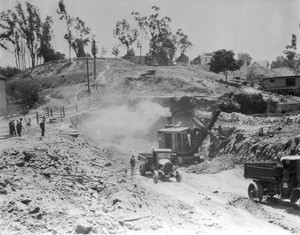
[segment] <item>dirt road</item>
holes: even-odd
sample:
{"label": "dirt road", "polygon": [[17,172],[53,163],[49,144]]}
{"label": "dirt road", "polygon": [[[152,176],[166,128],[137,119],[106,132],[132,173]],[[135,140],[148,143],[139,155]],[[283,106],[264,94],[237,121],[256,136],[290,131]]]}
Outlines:
{"label": "dirt road", "polygon": [[174,178],[159,181],[158,184],[154,184],[151,176],[146,177],[136,176],[137,180],[146,187],[155,192],[172,197],[189,204],[193,209],[191,216],[191,226],[185,229],[192,233],[200,232],[206,234],[291,234],[300,232],[300,207],[274,199],[265,201],[261,204],[251,202],[247,197],[247,189],[249,181],[243,178],[243,171],[242,166],[234,169],[215,174],[204,174],[200,175],[183,172],[183,180],[178,184]]}

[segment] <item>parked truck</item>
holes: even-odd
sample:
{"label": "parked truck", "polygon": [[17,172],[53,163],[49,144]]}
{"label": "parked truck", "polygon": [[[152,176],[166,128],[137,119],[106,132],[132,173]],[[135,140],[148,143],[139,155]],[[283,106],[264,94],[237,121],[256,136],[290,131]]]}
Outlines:
{"label": "parked truck", "polygon": [[178,183],[179,182],[181,181],[181,175],[178,170],[176,166],[174,166],[176,160],[172,150],[170,149],[153,149],[152,153],[140,153],[138,156],[138,160],[143,161],[140,165],[140,174],[145,177],[147,172],[151,172],[153,175],[153,179],[155,183],[157,183],[159,178],[162,177],[175,177]]}
{"label": "parked truck", "polygon": [[248,195],[251,200],[261,202],[264,195],[269,196],[273,196],[278,195],[282,199],[288,199],[290,202],[295,203],[299,200],[300,196],[300,156],[286,156],[281,158],[281,164],[273,162],[269,163],[246,163],[244,166],[244,177],[247,179],[252,179],[252,181],[249,185],[248,190]]}

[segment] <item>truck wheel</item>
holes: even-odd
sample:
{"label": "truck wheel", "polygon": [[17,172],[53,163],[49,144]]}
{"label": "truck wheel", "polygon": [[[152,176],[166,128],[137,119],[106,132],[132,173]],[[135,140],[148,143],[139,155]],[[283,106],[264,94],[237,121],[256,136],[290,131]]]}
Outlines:
{"label": "truck wheel", "polygon": [[175,177],[177,182],[180,182],[182,178],[182,175],[178,172],[177,172]]}
{"label": "truck wheel", "polygon": [[153,177],[154,183],[157,183],[158,181],[158,172],[156,171],[154,171]]}
{"label": "truck wheel", "polygon": [[140,174],[143,176],[147,175],[146,174],[146,167],[145,163],[142,163],[140,166],[139,171],[140,169]]}
{"label": "truck wheel", "polygon": [[262,185],[258,182],[254,182],[250,183],[250,184],[248,188],[248,193],[249,199],[253,200],[251,201],[256,201],[261,202],[261,201],[263,197],[263,189]]}

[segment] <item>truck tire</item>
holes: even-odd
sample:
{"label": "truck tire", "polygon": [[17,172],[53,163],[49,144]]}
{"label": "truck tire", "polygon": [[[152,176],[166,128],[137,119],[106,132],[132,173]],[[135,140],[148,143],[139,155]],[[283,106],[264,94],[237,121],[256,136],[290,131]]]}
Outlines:
{"label": "truck tire", "polygon": [[157,183],[158,181],[158,172],[156,171],[154,171],[153,177],[154,183]]}
{"label": "truck tire", "polygon": [[177,182],[180,182],[182,178],[182,175],[178,172],[177,171],[175,177]]}
{"label": "truck tire", "polygon": [[250,200],[255,201],[261,202],[263,197],[263,188],[261,184],[261,183],[253,181],[254,182],[251,182],[248,188],[248,195]]}
{"label": "truck tire", "polygon": [[144,176],[146,175],[146,167],[145,163],[142,163],[140,166],[139,170],[141,175]]}

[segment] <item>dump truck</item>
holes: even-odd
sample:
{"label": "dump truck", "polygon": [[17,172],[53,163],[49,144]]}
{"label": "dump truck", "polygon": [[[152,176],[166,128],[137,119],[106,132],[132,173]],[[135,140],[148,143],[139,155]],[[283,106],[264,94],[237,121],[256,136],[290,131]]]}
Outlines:
{"label": "dump truck", "polygon": [[174,157],[173,151],[170,149],[153,149],[152,153],[139,153],[138,158],[138,160],[143,161],[140,165],[139,171],[142,176],[146,176],[147,172],[151,172],[153,175],[153,179],[155,183],[157,183],[159,178],[164,177],[175,177],[177,182],[180,182],[182,177],[178,170],[176,166],[174,166],[176,160]]}
{"label": "dump truck", "polygon": [[213,139],[218,140],[211,131],[212,128],[217,120],[217,119],[221,112],[218,108],[212,114],[211,118],[206,125],[202,124],[200,120],[195,117],[191,117],[197,126],[196,128],[185,127],[180,125],[168,125],[158,131],[158,142],[159,148],[171,149],[176,155],[179,164],[186,164],[193,163],[200,160],[198,156],[196,156],[202,143],[209,134]]}
{"label": "dump truck", "polygon": [[285,156],[280,159],[281,165],[275,162],[263,163],[244,163],[244,178],[253,180],[248,187],[248,194],[249,198],[253,201],[261,202],[264,195],[272,197],[278,195],[282,199],[287,199],[293,203],[297,202],[300,198],[300,156]]}

